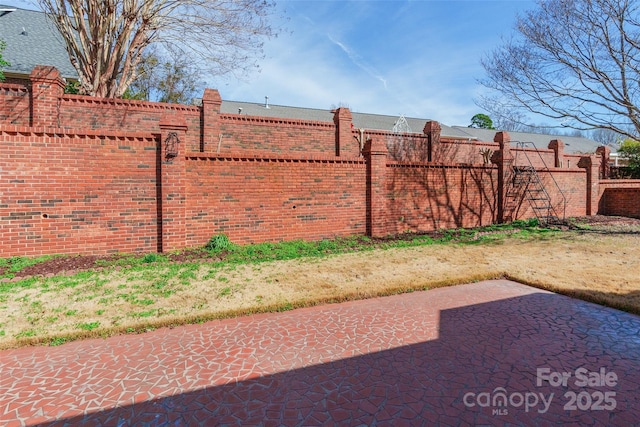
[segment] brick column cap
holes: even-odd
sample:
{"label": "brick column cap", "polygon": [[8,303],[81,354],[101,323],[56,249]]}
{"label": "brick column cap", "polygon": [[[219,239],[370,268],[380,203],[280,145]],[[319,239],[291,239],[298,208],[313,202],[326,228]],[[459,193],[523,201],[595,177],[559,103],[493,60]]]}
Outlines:
{"label": "brick column cap", "polygon": [[596,150],[596,154],[603,156],[604,154],[604,157],[609,158],[611,152],[611,148],[607,146],[599,146]]}
{"label": "brick column cap", "polygon": [[219,113],[222,101],[219,91],[215,89],[206,88],[203,95],[202,100],[203,106],[204,104],[213,105],[215,112]]}
{"label": "brick column cap", "polygon": [[388,155],[388,149],[385,142],[383,138],[377,137],[373,137],[368,139],[365,144],[363,150],[363,155]]}
{"label": "brick column cap", "polygon": [[441,132],[442,129],[440,124],[436,121],[429,121],[427,122],[426,122],[424,127],[423,130],[423,134],[435,133],[439,136]]}
{"label": "brick column cap", "polygon": [[53,66],[37,65],[32,69],[30,75],[30,81],[45,81],[57,84],[64,89],[65,84],[64,80],[61,75],[57,68]]}
{"label": "brick column cap", "polygon": [[585,156],[581,157],[578,163],[578,167],[583,168],[587,168],[591,167],[596,163],[594,157],[595,156]]}
{"label": "brick column cap", "polygon": [[351,123],[352,121],[352,114],[348,107],[341,107],[337,109],[336,109],[334,113],[334,124],[338,125],[338,122],[347,122]]}
{"label": "brick column cap", "polygon": [[553,141],[552,139],[548,145],[548,148],[551,149],[559,151],[564,151],[565,144],[564,143],[561,139],[554,139]]}
{"label": "brick column cap", "polygon": [[504,131],[501,131],[496,133],[494,137],[494,142],[498,143],[500,145],[500,149],[504,149],[509,147],[510,146],[511,138],[508,132]]}

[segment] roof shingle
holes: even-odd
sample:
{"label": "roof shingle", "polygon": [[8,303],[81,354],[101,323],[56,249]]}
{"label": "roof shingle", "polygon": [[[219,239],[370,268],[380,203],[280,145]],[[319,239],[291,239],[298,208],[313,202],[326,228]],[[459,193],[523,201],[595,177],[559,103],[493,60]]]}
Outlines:
{"label": "roof shingle", "polygon": [[16,74],[28,76],[35,65],[51,65],[56,67],[64,78],[77,79],[77,73],[71,64],[68,57],[64,42],[53,24],[45,14],[41,12],[17,8],[12,6],[0,5],[0,40],[6,41],[6,47],[2,55],[11,65],[4,68],[6,74]]}

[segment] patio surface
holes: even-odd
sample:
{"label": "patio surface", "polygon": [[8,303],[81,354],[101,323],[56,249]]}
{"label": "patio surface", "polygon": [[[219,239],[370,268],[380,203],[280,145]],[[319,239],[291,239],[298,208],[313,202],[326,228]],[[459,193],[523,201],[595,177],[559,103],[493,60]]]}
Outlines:
{"label": "patio surface", "polygon": [[0,425],[92,426],[327,425],[534,425],[631,426],[640,424],[640,317],[503,280],[492,281],[360,301],[217,321],[134,335],[74,342],[57,347],[34,347],[0,352]]}

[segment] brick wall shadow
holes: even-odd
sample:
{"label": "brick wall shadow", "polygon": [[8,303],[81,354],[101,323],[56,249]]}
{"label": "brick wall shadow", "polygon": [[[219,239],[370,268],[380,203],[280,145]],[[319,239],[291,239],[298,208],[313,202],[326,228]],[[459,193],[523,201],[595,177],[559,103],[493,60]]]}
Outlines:
{"label": "brick wall shadow", "polygon": [[481,154],[477,152],[472,153],[466,144],[439,144],[434,149],[432,162],[427,162],[426,144],[416,145],[421,141],[400,141],[394,140],[392,146],[402,148],[390,151],[390,157],[394,162],[387,165],[387,176],[388,208],[387,219],[389,231],[393,233],[408,231],[430,231],[445,228],[474,227],[494,223],[497,219],[497,200],[496,196],[498,191],[497,170],[496,166],[483,164]]}

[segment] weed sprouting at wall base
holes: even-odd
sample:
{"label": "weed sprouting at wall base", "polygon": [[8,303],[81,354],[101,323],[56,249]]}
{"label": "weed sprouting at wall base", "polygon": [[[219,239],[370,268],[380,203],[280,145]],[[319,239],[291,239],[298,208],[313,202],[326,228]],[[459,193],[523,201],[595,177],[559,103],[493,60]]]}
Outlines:
{"label": "weed sprouting at wall base", "polygon": [[232,244],[228,237],[224,234],[218,234],[213,236],[205,246],[205,249],[212,251],[216,251],[217,252],[229,249],[232,245]]}

